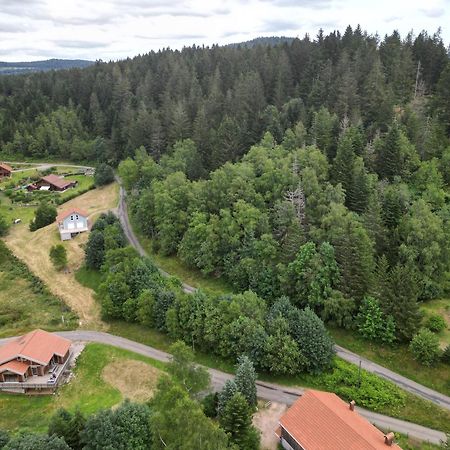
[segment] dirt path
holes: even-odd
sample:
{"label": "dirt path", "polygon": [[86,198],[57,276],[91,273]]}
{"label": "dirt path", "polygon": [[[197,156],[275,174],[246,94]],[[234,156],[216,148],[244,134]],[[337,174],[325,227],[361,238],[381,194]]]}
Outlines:
{"label": "dirt path", "polygon": [[287,409],[286,404],[274,402],[268,402],[266,403],[260,402],[257,413],[253,417],[253,424],[261,433],[261,448],[264,450],[276,450],[279,440],[275,434],[276,429],[279,425],[279,420]]}
{"label": "dirt path", "polygon": [[[57,272],[50,261],[49,254],[50,247],[61,242],[55,223],[31,233],[27,224],[21,224],[12,228],[5,241],[14,254],[27,264],[31,271],[45,282],[53,294],[61,298],[78,314],[81,328],[107,329],[107,325],[100,319],[100,308],[93,296],[94,292],[90,289],[82,286],[75,280],[75,271],[82,265],[84,258],[84,246],[88,237],[88,233],[84,233],[69,241],[65,241],[63,244],[67,250],[69,264],[67,273]],[[78,207],[87,211],[91,220],[102,212],[116,208],[118,200],[118,188],[116,184],[112,184],[103,188],[92,190],[60,206],[58,212],[66,210],[72,207]]]}

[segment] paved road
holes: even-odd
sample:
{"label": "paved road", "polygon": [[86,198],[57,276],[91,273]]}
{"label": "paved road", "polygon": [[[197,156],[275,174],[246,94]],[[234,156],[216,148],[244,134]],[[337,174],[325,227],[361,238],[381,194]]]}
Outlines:
{"label": "paved road", "polygon": [[337,355],[341,358],[351,363],[358,365],[360,361],[363,369],[378,375],[394,383],[403,389],[418,396],[437,404],[446,409],[450,410],[450,398],[447,396],[413,381],[386,368],[360,356],[346,349],[336,345],[335,347]]}
{"label": "paved road", "polygon": [[36,168],[40,170],[46,170],[52,167],[67,167],[85,169],[94,169],[94,168],[90,166],[76,165],[59,163],[55,164],[47,163],[33,163],[10,161],[6,161],[4,162],[10,165],[31,165],[34,167],[28,167],[24,169],[17,169],[12,171],[15,172],[21,172]]}
{"label": "paved road", "polygon": [[[110,345],[134,352],[154,359],[160,361],[166,362],[170,360],[170,355],[167,353],[146,345],[117,336],[102,332],[83,330],[56,332],[56,334],[75,341],[88,342],[95,342]],[[438,444],[446,438],[444,433],[404,421],[379,414],[357,407],[358,412],[373,424],[384,430],[392,430],[423,440]],[[257,388],[258,396],[263,399],[268,401],[272,401],[289,405],[293,403],[305,391],[302,389],[290,388],[272,383],[257,381]],[[213,369],[208,369],[211,376],[211,382],[212,388],[216,391],[220,390],[227,380],[232,379],[232,375]],[[12,338],[0,339],[0,345],[1,345]]]}
{"label": "paved road", "polygon": [[[120,178],[116,175],[116,180],[120,186],[119,201],[117,210],[117,214],[125,234],[127,238],[130,243],[138,252],[142,256],[148,256],[145,250],[140,243],[131,227],[127,210],[126,196],[126,192],[121,183]],[[197,289],[185,283],[182,283],[182,287],[185,292],[190,293],[194,293]],[[165,277],[169,277],[171,275],[159,268],[160,273]]]}
{"label": "paved road", "polygon": [[[361,361],[361,367],[368,371],[376,374],[394,383],[403,389],[407,391],[437,404],[442,407],[450,410],[450,398],[447,396],[417,383],[386,368],[360,356],[340,346],[335,346],[337,356],[351,363],[359,365]],[[126,193],[122,186],[121,186],[118,213],[122,226],[129,241],[137,250],[141,255],[145,256],[146,252],[139,242],[130,225],[127,210],[126,197]],[[197,289],[183,282],[183,288],[185,292],[192,293]],[[165,277],[170,275],[160,269],[161,272]],[[122,184],[120,178],[116,177],[120,186]]]}

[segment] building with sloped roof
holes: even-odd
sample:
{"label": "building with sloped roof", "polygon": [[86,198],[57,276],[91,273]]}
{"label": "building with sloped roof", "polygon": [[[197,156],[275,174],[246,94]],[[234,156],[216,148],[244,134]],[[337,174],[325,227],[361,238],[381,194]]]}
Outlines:
{"label": "building with sloped roof", "polygon": [[0,163],[0,179],[11,176],[13,170],[12,167],[11,167],[5,163]]}
{"label": "building with sloped roof", "polygon": [[68,364],[71,353],[71,341],[51,333],[38,329],[25,335],[12,339],[0,348],[0,390],[18,393],[27,393],[32,391],[51,392],[56,388]]}
{"label": "building with sloped roof", "polygon": [[67,180],[54,174],[50,174],[41,178],[41,179],[34,184],[35,187],[40,190],[44,190],[57,191],[62,192],[77,185],[77,181]]}
{"label": "building with sloped roof", "polygon": [[57,216],[56,220],[62,241],[69,240],[77,234],[85,232],[89,230],[88,212],[78,208],[72,208],[61,213]]}
{"label": "building with sloped roof", "polygon": [[284,449],[289,450],[385,450],[389,447],[396,450],[402,450],[394,441],[394,433],[385,434],[356,412],[354,402],[347,403],[340,399],[336,394],[312,390],[307,390],[287,411],[280,419],[276,433]]}

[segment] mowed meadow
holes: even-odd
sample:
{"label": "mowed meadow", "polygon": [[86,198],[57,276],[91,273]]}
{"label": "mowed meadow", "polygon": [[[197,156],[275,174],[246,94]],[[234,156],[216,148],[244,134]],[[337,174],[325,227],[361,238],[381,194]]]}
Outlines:
{"label": "mowed meadow", "polygon": [[[9,249],[21,260],[25,263],[34,274],[43,280],[52,294],[62,299],[79,318],[79,325],[91,328],[102,328],[103,324],[100,318],[99,308],[94,299],[92,290],[82,286],[75,280],[75,273],[84,262],[84,246],[88,237],[87,233],[79,235],[73,239],[63,243],[68,255],[68,266],[67,270],[59,272],[53,266],[49,257],[49,251],[52,246],[60,242],[59,234],[55,223],[51,224],[34,232],[29,232],[28,223],[24,222],[11,228],[5,242]],[[104,187],[89,191],[59,206],[58,213],[74,207],[82,208],[88,212],[90,220],[93,221],[100,213],[116,208],[118,200],[118,187],[115,183]]]}

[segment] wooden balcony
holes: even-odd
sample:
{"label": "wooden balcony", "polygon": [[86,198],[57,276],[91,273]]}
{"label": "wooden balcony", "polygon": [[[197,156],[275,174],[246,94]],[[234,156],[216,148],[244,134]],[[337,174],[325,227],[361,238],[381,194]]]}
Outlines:
{"label": "wooden balcony", "polygon": [[4,391],[24,393],[28,390],[55,390],[61,382],[63,378],[63,375],[69,365],[72,355],[69,355],[65,363],[54,365],[51,371],[42,376],[30,376],[25,382],[0,382],[0,391]]}

